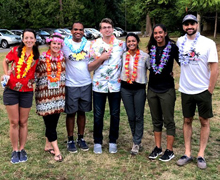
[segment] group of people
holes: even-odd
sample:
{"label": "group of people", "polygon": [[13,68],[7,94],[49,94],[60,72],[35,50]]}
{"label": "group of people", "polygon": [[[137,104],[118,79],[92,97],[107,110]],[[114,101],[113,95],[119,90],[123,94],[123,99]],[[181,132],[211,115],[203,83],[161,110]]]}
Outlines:
{"label": "group of people", "polygon": [[[148,159],[156,159],[159,155],[164,154],[158,159],[166,162],[174,158],[173,146],[175,135],[174,109],[176,97],[173,70],[174,58],[181,68],[179,88],[181,94],[183,115],[184,117],[183,128],[185,147],[185,154],[177,161],[177,165],[182,166],[192,161],[191,150],[192,123],[197,105],[201,124],[200,147],[197,159],[198,168],[205,169],[207,165],[204,157],[204,153],[208,140],[210,128],[209,122],[212,115],[212,95],[218,75],[218,57],[215,42],[197,33],[198,21],[194,15],[189,14],[185,16],[182,22],[186,34],[178,39],[177,44],[169,38],[166,27],[162,24],[158,24],[153,27],[153,32],[147,46],[147,52],[143,52],[139,47],[140,38],[136,34],[130,33],[126,36],[125,43],[113,36],[113,23],[111,19],[105,17],[100,23],[100,30],[102,37],[91,42],[87,41],[84,36],[84,25],[80,22],[75,22],[71,29],[72,36],[64,39],[56,32],[47,39],[49,50],[40,56],[36,42],[36,33],[32,30],[26,29],[23,33],[21,46],[12,48],[3,61],[4,74],[10,76],[3,94],[3,100],[7,111],[10,124],[10,137],[13,149],[11,163],[27,162],[27,154],[24,149],[27,137],[27,123],[33,97],[33,83],[36,82],[35,94],[37,114],[43,117],[46,129],[45,136],[46,136],[45,151],[54,154],[54,161],[63,161],[58,145],[56,128],[61,111],[66,113],[66,126],[68,138],[67,143],[67,150],[71,153],[77,153],[77,147],[84,151],[88,151],[89,147],[84,139],[84,133],[86,121],[85,112],[91,111],[93,102],[94,126],[93,132],[94,144],[93,153],[102,154],[103,134],[103,123],[106,100],[108,98],[110,113],[109,144],[109,153],[117,153],[117,140],[119,136],[120,104],[122,99],[127,114],[132,136],[132,143],[131,154],[136,155],[142,148],[145,100],[148,99],[152,121],[155,140],[155,146]],[[163,154],[161,143],[163,125],[166,129],[166,136],[167,142],[166,149]],[[74,137],[75,118],[78,126],[77,138]],[[149,83],[147,79],[147,70],[149,70]],[[93,79],[89,74],[93,70]],[[145,88],[148,82],[147,94]],[[9,63],[13,64],[9,70]]]}

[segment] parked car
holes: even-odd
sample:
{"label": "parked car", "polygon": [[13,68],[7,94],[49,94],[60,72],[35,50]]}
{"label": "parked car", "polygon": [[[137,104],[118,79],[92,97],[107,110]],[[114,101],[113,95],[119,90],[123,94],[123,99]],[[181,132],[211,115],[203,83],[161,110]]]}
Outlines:
{"label": "parked car", "polygon": [[92,39],[92,32],[87,29],[84,29],[84,35],[86,39]]}
{"label": "parked car", "polygon": [[90,31],[92,34],[92,39],[96,39],[100,37],[101,37],[101,33],[97,30],[93,28],[83,28],[86,30]]}
{"label": "parked car", "polygon": [[10,45],[20,43],[21,41],[21,37],[17,35],[16,35],[10,31],[6,29],[0,29],[0,43],[2,48],[4,48],[4,49],[9,47]]}
{"label": "parked car", "polygon": [[54,30],[56,29],[54,28],[41,28],[39,29],[47,32],[51,35],[52,35]]}
{"label": "parked car", "polygon": [[42,44],[45,44],[46,42],[46,38],[47,38],[51,35],[49,33],[43,30],[39,29],[40,30],[36,30],[36,34],[40,36],[42,39]]}
{"label": "parked car", "polygon": [[115,27],[116,30],[121,32],[121,36],[126,36],[127,34],[127,32],[123,30],[123,29],[119,27]]}
{"label": "parked car", "polygon": [[117,31],[114,27],[113,33],[115,36],[116,37],[120,37],[122,33],[119,31]]}
{"label": "parked car", "polygon": [[[22,36],[23,30],[11,30],[11,32],[12,32],[16,35],[20,36],[22,40]],[[42,44],[42,38],[38,35],[36,35],[36,40],[38,44]]]}
{"label": "parked car", "polygon": [[69,34],[65,31],[62,29],[56,29],[52,32],[55,33],[60,33],[63,38],[67,37],[71,34]]}

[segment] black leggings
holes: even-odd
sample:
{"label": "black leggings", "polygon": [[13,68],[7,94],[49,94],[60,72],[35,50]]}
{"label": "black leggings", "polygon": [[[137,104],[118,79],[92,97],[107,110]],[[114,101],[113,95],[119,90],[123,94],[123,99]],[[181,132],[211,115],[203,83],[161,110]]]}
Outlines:
{"label": "black leggings", "polygon": [[45,116],[43,116],[44,121],[46,128],[45,136],[48,138],[49,142],[53,142],[53,141],[57,140],[57,134],[56,129],[58,122],[58,118],[59,120],[60,113],[58,114],[53,114]]}

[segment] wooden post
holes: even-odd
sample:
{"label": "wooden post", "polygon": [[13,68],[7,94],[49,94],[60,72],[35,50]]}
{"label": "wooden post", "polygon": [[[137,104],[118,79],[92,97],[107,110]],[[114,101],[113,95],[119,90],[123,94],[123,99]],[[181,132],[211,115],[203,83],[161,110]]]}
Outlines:
{"label": "wooden post", "polygon": [[216,11],[215,20],[215,22],[214,35],[215,40],[217,37],[217,28],[218,16],[218,12]]}

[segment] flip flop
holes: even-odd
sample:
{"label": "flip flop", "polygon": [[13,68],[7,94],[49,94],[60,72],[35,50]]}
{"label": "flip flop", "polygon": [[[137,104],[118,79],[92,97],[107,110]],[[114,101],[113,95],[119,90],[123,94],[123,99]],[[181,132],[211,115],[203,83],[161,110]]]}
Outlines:
{"label": "flip flop", "polygon": [[55,155],[54,149],[49,149],[44,151],[47,152],[53,155]]}
{"label": "flip flop", "polygon": [[[55,161],[58,162],[62,162],[63,160],[62,156],[61,155],[60,153],[58,156],[57,154],[54,158]],[[59,159],[56,159],[57,158]]]}

